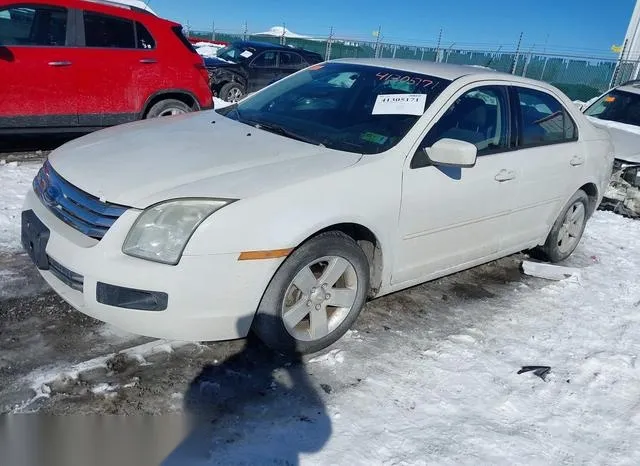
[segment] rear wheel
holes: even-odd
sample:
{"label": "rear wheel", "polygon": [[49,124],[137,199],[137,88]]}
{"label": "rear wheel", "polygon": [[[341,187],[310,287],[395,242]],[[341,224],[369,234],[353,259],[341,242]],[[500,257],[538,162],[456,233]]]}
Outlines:
{"label": "rear wheel", "polygon": [[369,283],[369,264],[363,251],[352,238],[339,232],[330,232],[321,234],[302,245],[289,256],[274,276],[263,297],[253,323],[252,329],[264,343],[275,350],[287,353],[310,353],[320,351],[341,338],[354,322],[365,304]]}
{"label": "rear wheel", "polygon": [[569,201],[556,221],[548,236],[544,245],[535,251],[543,258],[551,262],[559,262],[564,260],[570,256],[576,248],[580,241],[585,228],[588,217],[589,207],[589,198],[584,191],[579,190]]}
{"label": "rear wheel", "polygon": [[234,82],[230,82],[224,84],[221,88],[219,94],[219,98],[225,101],[230,102],[236,102],[240,100],[244,97],[245,93],[245,89],[241,84]]}
{"label": "rear wheel", "polygon": [[183,114],[191,112],[192,110],[188,105],[181,101],[174,99],[167,99],[159,102],[153,105],[147,113],[145,118],[147,119],[159,117],[170,116]]}

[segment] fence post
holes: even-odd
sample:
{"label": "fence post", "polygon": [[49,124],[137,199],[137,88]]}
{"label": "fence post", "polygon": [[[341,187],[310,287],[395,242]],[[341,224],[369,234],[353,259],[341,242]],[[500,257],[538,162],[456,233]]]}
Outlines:
{"label": "fence post", "polygon": [[215,21],[213,21],[212,24],[212,34],[211,38],[213,38],[210,40],[215,41]]}
{"label": "fence post", "polygon": [[376,34],[376,39],[374,51],[374,58],[379,58],[379,50],[381,34],[381,26],[379,26],[379,27]]}
{"label": "fence post", "polygon": [[519,54],[523,33],[521,32],[518,42],[513,62],[511,72],[511,74],[515,74],[519,57]]}
{"label": "fence post", "polygon": [[628,42],[628,39],[625,39],[622,50],[620,54],[613,74],[610,83],[609,88],[614,88],[617,84],[617,79],[624,55],[625,54]]}
{"label": "fence post", "polygon": [[333,27],[331,27],[330,32],[327,43],[325,55],[325,61],[329,61],[331,57],[332,48],[333,32]]}
{"label": "fence post", "polygon": [[244,22],[243,35],[243,41],[245,41],[247,40],[247,36],[248,28],[247,21]]}
{"label": "fence post", "polygon": [[436,48],[435,55],[435,62],[438,62],[439,60],[439,54],[442,36],[443,29],[441,27],[439,34]]}

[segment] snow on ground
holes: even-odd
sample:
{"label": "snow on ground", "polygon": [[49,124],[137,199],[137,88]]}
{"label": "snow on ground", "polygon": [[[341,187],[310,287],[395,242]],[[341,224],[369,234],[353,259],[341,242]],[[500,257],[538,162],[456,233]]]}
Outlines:
{"label": "snow on ground", "polygon": [[[365,349],[371,357],[355,356],[363,348],[342,351],[343,362],[337,370],[344,372],[357,369],[367,375],[357,387],[328,399],[333,433],[321,452],[307,456],[303,464],[578,464],[640,464],[640,366],[637,359],[640,348],[640,222],[599,211],[589,224],[583,242],[567,265],[582,267],[580,279],[552,283],[539,291],[520,283],[499,299],[473,301],[457,310],[462,322],[458,333],[433,342],[430,329],[418,329],[383,346]],[[552,368],[545,381],[531,373],[516,374],[523,365],[546,365]],[[473,326],[461,319],[472,313]]]}
{"label": "snow on ground", "polygon": [[32,181],[40,167],[42,163],[30,163],[20,164],[17,162],[8,162],[10,163],[0,164],[0,252],[20,250],[20,234],[21,210],[24,197],[30,188]]}

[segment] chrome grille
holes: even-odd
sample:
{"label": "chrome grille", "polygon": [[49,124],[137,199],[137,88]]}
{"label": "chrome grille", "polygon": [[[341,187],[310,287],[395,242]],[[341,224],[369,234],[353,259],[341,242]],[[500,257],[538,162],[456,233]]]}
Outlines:
{"label": "chrome grille", "polygon": [[69,183],[54,171],[47,160],[33,181],[33,188],[36,194],[47,208],[60,219],[82,233],[98,240],[102,238],[113,224],[127,209],[126,207],[101,201],[97,198],[82,191]]}

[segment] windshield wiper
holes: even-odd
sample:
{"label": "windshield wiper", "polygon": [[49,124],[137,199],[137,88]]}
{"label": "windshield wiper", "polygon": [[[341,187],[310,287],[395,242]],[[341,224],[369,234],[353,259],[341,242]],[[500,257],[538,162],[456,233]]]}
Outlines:
{"label": "windshield wiper", "polygon": [[311,138],[306,137],[291,131],[281,126],[269,123],[261,123],[250,121],[244,120],[257,128],[287,137],[301,141],[311,144],[325,147],[323,144]]}

